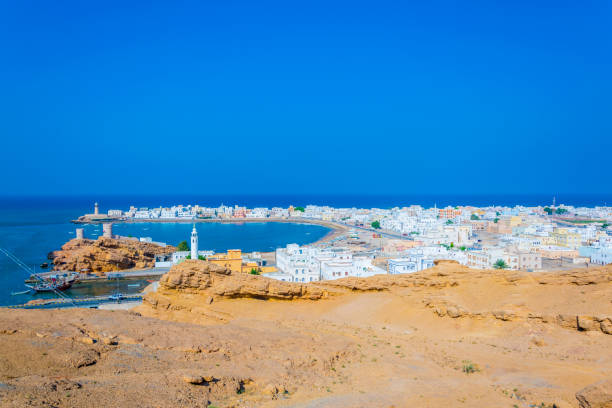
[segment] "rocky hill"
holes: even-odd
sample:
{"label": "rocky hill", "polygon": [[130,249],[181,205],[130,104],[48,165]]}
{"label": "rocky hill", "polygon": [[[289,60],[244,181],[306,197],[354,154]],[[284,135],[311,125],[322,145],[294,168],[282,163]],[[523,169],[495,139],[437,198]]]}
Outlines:
{"label": "rocky hill", "polygon": [[115,271],[134,268],[146,268],[153,267],[155,263],[155,255],[173,253],[176,249],[171,246],[164,247],[154,244],[128,239],[115,239],[100,237],[96,240],[84,239],[74,239],[63,245],[61,250],[52,252],[50,256],[53,260],[55,270],[68,271],[77,271],[88,270],[95,273]]}
{"label": "rocky hill", "polygon": [[612,400],[612,336],[609,329],[612,315],[612,266],[555,273],[527,273],[473,270],[448,262],[419,273],[303,284],[279,282],[261,276],[238,274],[207,262],[194,260],[181,263],[162,278],[157,292],[148,293],[143,304],[133,311],[55,310],[36,311],[0,310],[0,400],[4,406],[238,407],[464,407],[483,406],[506,407],[610,407]]}
{"label": "rocky hill", "polygon": [[[612,267],[593,268],[551,273],[532,273],[498,270],[472,270],[453,261],[443,261],[434,268],[420,273],[397,275],[379,275],[367,278],[347,278],[330,281],[310,283],[293,283],[261,278],[254,275],[233,273],[228,269],[206,262],[188,260],[176,266],[160,280],[160,288],[146,296],[143,312],[176,320],[183,317],[189,320],[201,320],[196,316],[185,315],[176,311],[201,310],[201,306],[225,299],[247,298],[277,300],[318,300],[361,292],[389,292],[411,298],[422,309],[429,310],[437,316],[454,319],[461,318],[466,319],[535,322],[558,325],[569,329],[585,331],[600,331],[605,334],[612,334],[612,301],[609,297],[612,293],[606,290],[592,290],[596,288],[610,288],[612,284]],[[584,296],[588,290],[589,296]]]}

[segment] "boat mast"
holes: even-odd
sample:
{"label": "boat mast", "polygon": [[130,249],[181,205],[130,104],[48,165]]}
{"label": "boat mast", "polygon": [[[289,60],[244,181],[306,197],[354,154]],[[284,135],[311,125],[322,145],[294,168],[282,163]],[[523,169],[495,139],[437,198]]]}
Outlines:
{"label": "boat mast", "polygon": [[[35,274],[34,270],[32,269],[26,264],[13,254],[4,248],[0,247],[0,252],[5,255],[19,266],[19,267],[27,272],[36,279],[40,281],[41,283],[45,283],[42,278]],[[51,290],[61,298],[68,300],[74,305],[76,306],[73,299],[67,295],[64,294],[52,287],[51,286]]]}

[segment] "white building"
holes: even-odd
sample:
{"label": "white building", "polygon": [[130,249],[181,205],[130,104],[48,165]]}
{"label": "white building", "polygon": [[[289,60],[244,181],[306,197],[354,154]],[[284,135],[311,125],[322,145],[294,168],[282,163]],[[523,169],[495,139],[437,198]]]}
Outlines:
{"label": "white building", "polygon": [[422,256],[416,255],[405,258],[395,259],[388,260],[388,274],[396,274],[411,273],[416,272],[433,267],[435,262],[431,259],[427,259]]}
{"label": "white building", "polygon": [[139,219],[147,219],[151,218],[150,212],[148,209],[144,208],[145,209],[140,209],[135,212],[133,217]]}
{"label": "white building", "polygon": [[301,247],[296,244],[290,244],[285,248],[276,249],[276,266],[279,272],[275,274],[267,274],[266,277],[294,282],[308,282],[337,279],[345,277],[365,277],[387,272],[382,269],[372,265],[371,259],[366,257],[359,257],[353,258],[353,253],[346,248],[331,248],[323,249],[307,247]]}
{"label": "white building", "polygon": [[[315,257],[317,253],[317,249],[306,247],[301,247],[296,244],[290,244],[285,248],[280,248],[276,250],[276,266],[279,271],[289,276],[289,281],[296,282],[310,282],[320,280],[319,268],[315,264]],[[274,278],[274,276],[266,275],[266,276]]]}
{"label": "white building", "polygon": [[248,213],[246,214],[247,218],[267,218],[269,213],[269,212],[268,208],[254,208]]}
{"label": "white building", "polygon": [[176,209],[172,208],[163,208],[160,213],[160,218],[163,219],[172,219],[177,218],[177,213]]}
{"label": "white building", "polygon": [[367,257],[353,257],[353,268],[354,266],[353,276],[358,277],[367,277],[380,274],[385,274],[388,272],[372,264],[372,259]]}
{"label": "white building", "polygon": [[290,215],[288,209],[286,209],[278,207],[273,207],[270,211],[270,217],[275,218],[286,218]]}
{"label": "white building", "polygon": [[[495,263],[502,259],[506,265],[506,269],[518,270],[520,266],[519,259],[519,254],[514,252],[503,250],[505,249],[493,247],[491,248],[485,248],[482,250],[468,251],[467,256],[467,266],[480,269],[489,269],[494,267]],[[537,264],[537,259],[530,258],[525,262],[533,263],[535,269]],[[539,261],[541,266],[541,258],[540,256]]]}
{"label": "white building", "polygon": [[198,259],[198,238],[197,231],[194,223],[193,228],[191,234],[191,245],[190,249],[191,255],[191,259]]}
{"label": "white building", "polygon": [[606,265],[612,262],[612,248],[606,247],[596,249],[591,256],[591,263],[602,265]]}

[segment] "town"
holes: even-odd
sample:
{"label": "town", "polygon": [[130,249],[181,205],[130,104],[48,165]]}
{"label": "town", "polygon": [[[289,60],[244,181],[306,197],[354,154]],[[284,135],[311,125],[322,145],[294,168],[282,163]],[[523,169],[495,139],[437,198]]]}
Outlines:
{"label": "town", "polygon": [[[380,274],[396,274],[416,272],[433,267],[438,260],[451,260],[475,269],[505,269],[531,272],[541,270],[559,270],[612,263],[612,207],[577,207],[553,204],[549,206],[528,207],[524,206],[507,207],[501,206],[479,207],[468,206],[424,208],[418,205],[388,209],[336,208],[316,205],[264,208],[250,208],[239,206],[204,207],[196,205],[180,205],[167,208],[131,208],[126,211],[114,209],[102,214],[96,202],[93,213],[79,218],[78,222],[103,222],[106,236],[112,236],[112,222],[246,222],[250,221],[271,222],[305,222],[320,223],[336,230],[330,238],[304,246],[290,244],[270,254],[260,253],[244,254],[238,249],[221,254],[199,249],[195,225],[191,235],[191,246],[159,259],[155,266],[168,267],[188,258],[199,258],[223,265],[235,271],[259,274],[275,279],[292,282],[309,282],[350,277],[364,277]],[[143,237],[141,240],[151,242],[150,238]]]}

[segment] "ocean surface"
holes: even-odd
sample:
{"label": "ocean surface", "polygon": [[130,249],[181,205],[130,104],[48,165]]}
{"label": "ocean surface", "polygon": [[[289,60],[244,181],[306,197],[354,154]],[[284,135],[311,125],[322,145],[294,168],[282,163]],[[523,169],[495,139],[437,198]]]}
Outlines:
{"label": "ocean surface", "polygon": [[[517,205],[550,205],[554,194],[524,195],[430,195],[210,195],[206,196],[190,195],[138,196],[133,197],[117,196],[104,196],[0,197],[0,247],[7,249],[25,262],[40,271],[39,266],[46,258],[48,252],[58,249],[68,240],[74,238],[76,225],[69,222],[83,214],[93,212],[93,203],[98,201],[102,213],[112,209],[127,210],[130,206],[143,207],[170,206],[180,204],[198,204],[203,206],[236,205],[251,207],[326,205],[335,207],[388,208],[418,204],[425,207],[454,205],[473,205],[477,206],[500,205],[512,206]],[[214,223],[198,223],[197,227],[199,234],[200,248],[221,251],[238,247],[246,252],[255,251],[270,251],[290,243],[304,244],[316,241],[328,232],[327,228],[315,225],[271,223],[220,224]],[[183,240],[188,240],[192,224],[156,223],[139,223],[135,224],[116,224],[114,230],[117,234],[138,237],[147,237],[173,245]],[[0,305],[23,303],[31,299],[31,295],[10,295],[25,290],[23,280],[28,275],[0,253]],[[557,194],[555,203],[591,207],[612,204],[612,194],[589,195]],[[115,288],[115,282],[104,285],[98,284],[76,287],[68,293],[73,296],[96,295],[112,292]],[[140,291],[147,281],[130,281],[131,286],[121,282],[119,289],[124,292]],[[101,225],[85,225],[85,236],[94,238],[101,234]]]}

